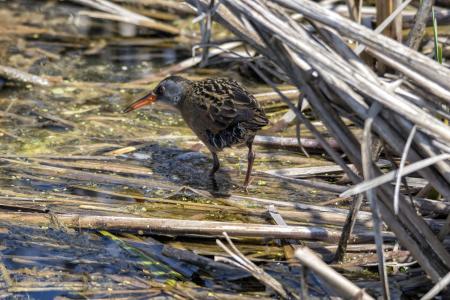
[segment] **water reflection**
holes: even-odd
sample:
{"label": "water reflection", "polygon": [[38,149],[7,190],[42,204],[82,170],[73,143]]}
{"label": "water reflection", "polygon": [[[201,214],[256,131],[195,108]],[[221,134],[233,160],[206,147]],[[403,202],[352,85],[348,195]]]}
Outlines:
{"label": "water reflection", "polygon": [[[190,55],[189,47],[183,46],[170,37],[154,36],[154,32],[129,24],[93,19],[78,13],[84,8],[68,1],[55,5],[34,1],[18,1],[16,2],[0,2],[0,11],[17,13],[17,23],[34,18],[41,20],[40,26],[55,31],[49,35],[37,35],[18,40],[5,46],[8,52],[5,64],[13,65],[20,60],[22,67],[36,74],[55,76],[63,79],[63,84],[44,89],[29,85],[17,87],[7,85],[0,90],[0,111],[4,112],[1,119],[0,153],[3,157],[0,163],[0,195],[41,193],[44,198],[46,193],[62,192],[73,197],[82,196],[100,203],[110,202],[114,197],[103,192],[108,191],[124,191],[128,184],[107,184],[108,175],[113,182],[116,175],[120,180],[137,179],[167,183],[165,190],[170,192],[183,185],[206,189],[211,189],[204,175],[209,169],[209,159],[197,152],[188,160],[181,157],[190,151],[171,141],[161,141],[138,151],[150,156],[148,160],[135,160],[118,156],[114,161],[118,168],[126,168],[128,164],[145,166],[154,173],[146,176],[116,172],[108,169],[91,169],[84,159],[65,159],[70,156],[104,156],[114,149],[130,147],[143,138],[148,143],[154,137],[178,132],[182,135],[188,132],[176,111],[162,107],[157,107],[132,115],[121,115],[122,108],[144,89],[151,88],[146,85],[131,88],[121,85],[153,73]],[[97,183],[81,175],[90,173],[102,175],[106,178],[97,189],[87,187]],[[143,188],[139,188],[142,196],[155,196],[155,189]],[[43,56],[30,51],[30,49],[42,49]],[[41,161],[26,159],[21,157],[40,157]],[[96,163],[105,165],[109,161],[100,159]],[[45,19],[43,15],[51,15],[54,19]],[[230,177],[224,174],[224,179],[227,183]],[[112,83],[117,83],[116,87],[107,86]],[[67,172],[67,176],[57,172]],[[37,168],[26,169],[32,165]]]}

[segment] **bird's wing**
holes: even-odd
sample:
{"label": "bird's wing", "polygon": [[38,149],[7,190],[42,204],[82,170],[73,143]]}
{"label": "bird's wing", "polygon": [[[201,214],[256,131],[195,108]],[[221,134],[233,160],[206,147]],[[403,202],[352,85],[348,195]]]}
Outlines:
{"label": "bird's wing", "polygon": [[200,82],[193,91],[198,95],[197,99],[199,100],[201,109],[203,109],[211,122],[207,125],[209,130],[216,133],[238,123],[245,123],[249,129],[256,130],[266,125],[268,121],[263,112],[259,104],[254,97],[238,84],[235,80],[225,79],[214,79]]}

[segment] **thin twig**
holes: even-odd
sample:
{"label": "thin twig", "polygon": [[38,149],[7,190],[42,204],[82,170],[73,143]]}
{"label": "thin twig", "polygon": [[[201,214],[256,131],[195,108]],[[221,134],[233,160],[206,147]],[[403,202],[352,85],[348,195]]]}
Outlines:
{"label": "thin twig", "polygon": [[402,174],[406,160],[408,156],[408,152],[412,143],[417,127],[415,126],[414,125],[409,135],[405,145],[404,150],[402,154],[400,163],[397,174],[395,187],[394,196],[394,211],[396,215],[398,214],[399,206],[399,198],[401,177],[400,174]]}
{"label": "thin twig", "polygon": [[[389,284],[388,280],[383,247],[383,238],[381,233],[382,225],[381,214],[377,202],[377,197],[375,188],[367,190],[366,195],[372,211],[373,221],[374,222],[373,227],[377,251],[379,276],[382,284],[383,294],[384,299],[389,300],[390,298]],[[375,102],[369,110],[368,118],[365,121],[363,135],[363,142],[361,146],[361,150],[363,165],[363,171],[365,179],[369,180],[374,177],[373,162],[371,147],[372,145],[372,125],[375,119],[382,109],[381,105]]]}
{"label": "thin twig", "polygon": [[230,249],[221,242],[217,238],[216,243],[233,258],[237,262],[233,262],[228,259],[217,257],[216,260],[230,263],[243,269],[251,273],[254,277],[260,281],[265,285],[269,287],[279,294],[282,298],[287,299],[289,298],[287,293],[282,284],[262,269],[257,266],[240,252],[231,240],[226,232],[222,232],[229,245],[232,248]]}
{"label": "thin twig", "polygon": [[[389,172],[385,174],[370,180],[362,182],[354,186],[343,193],[340,194],[340,197],[346,197],[350,196],[367,191],[369,189],[376,187],[393,180],[396,178],[398,170],[394,170]],[[406,166],[400,176],[405,176],[409,174],[413,173],[423,168],[425,168],[439,161],[446,160],[450,159],[450,154],[441,154],[434,157],[430,157]]]}
{"label": "thin twig", "polygon": [[340,262],[344,259],[349,239],[350,236],[356,223],[357,217],[358,212],[363,202],[363,198],[362,194],[353,197],[352,205],[350,209],[345,223],[342,229],[342,233],[338,245],[333,261]]}
{"label": "thin twig", "polygon": [[[306,150],[301,141],[301,123],[300,119],[296,118],[297,122],[296,123],[296,136],[298,144],[301,150],[304,154],[305,156],[309,158],[310,156],[308,152]],[[305,100],[305,98],[303,94],[302,93],[299,97],[297,105],[297,109],[301,112],[303,111],[303,104]],[[295,112],[294,115],[295,117]]]}
{"label": "thin twig", "polygon": [[445,276],[438,282],[434,285],[432,289],[427,292],[420,300],[430,300],[432,299],[439,294],[439,292],[443,290],[445,288],[450,284],[450,272]]}
{"label": "thin twig", "polygon": [[[394,21],[397,16],[409,5],[412,0],[406,0],[399,6],[385,19],[383,21],[374,31],[376,33],[380,33],[393,21]],[[366,45],[360,45],[355,49],[355,52],[358,56],[366,47]]]}

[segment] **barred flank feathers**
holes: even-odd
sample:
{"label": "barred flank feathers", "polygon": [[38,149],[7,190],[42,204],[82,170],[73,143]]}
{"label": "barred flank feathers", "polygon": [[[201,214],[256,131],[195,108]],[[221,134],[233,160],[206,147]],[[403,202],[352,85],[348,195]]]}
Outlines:
{"label": "barred flank feathers", "polygon": [[232,127],[233,128],[228,128],[216,134],[209,131],[207,131],[208,140],[210,144],[216,148],[221,150],[226,147],[231,147],[232,145],[244,143],[249,136],[249,130],[244,127],[242,123],[238,123],[238,124]]}

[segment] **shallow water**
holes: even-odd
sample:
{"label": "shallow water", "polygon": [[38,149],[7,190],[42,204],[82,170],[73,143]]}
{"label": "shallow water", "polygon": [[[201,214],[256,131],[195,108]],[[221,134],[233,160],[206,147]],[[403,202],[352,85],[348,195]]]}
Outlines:
{"label": "shallow water", "polygon": [[[174,109],[159,104],[130,114],[122,114],[123,108],[157,83],[140,84],[133,81],[156,73],[190,56],[193,40],[168,37],[145,29],[121,25],[110,21],[92,20],[77,14],[83,8],[68,2],[42,1],[0,1],[0,27],[7,23],[10,30],[0,41],[3,50],[0,63],[43,76],[52,76],[60,82],[48,88],[4,81],[0,92],[0,174],[0,209],[56,214],[63,213],[128,216],[266,223],[266,215],[247,212],[240,207],[265,209],[265,205],[253,201],[227,202],[230,195],[246,195],[240,187],[246,167],[246,148],[227,149],[221,156],[222,168],[218,175],[219,188],[213,186],[207,176],[211,163],[210,154],[187,127]],[[95,234],[74,232],[57,226],[42,229],[7,225],[0,225],[4,230],[2,238],[8,242],[0,244],[0,250],[7,259],[4,263],[16,281],[28,280],[47,281],[39,272],[49,271],[52,281],[63,283],[69,278],[76,283],[35,290],[23,287],[24,295],[44,299],[62,295],[72,297],[81,291],[95,290],[95,284],[107,289],[114,286],[113,274],[148,280],[153,276],[115,242]],[[330,198],[330,194],[255,175],[248,196],[287,201],[313,202]],[[320,157],[308,159],[296,152],[258,147],[255,170],[330,164]],[[242,81],[253,91],[268,91],[267,87],[256,84],[238,72],[238,67],[227,71],[210,67],[186,71],[183,75],[194,79],[226,74]],[[166,244],[209,254],[221,252],[212,239],[202,239],[201,246],[194,240],[177,241],[173,236],[162,239]],[[250,244],[245,254],[272,260],[283,256],[281,249],[268,251],[264,240],[261,245]],[[264,289],[258,284],[256,290],[265,295]],[[104,256],[98,256],[103,248],[108,249]],[[87,252],[77,252],[85,244]],[[280,114],[280,108],[274,108],[273,114]],[[80,288],[79,281],[90,283]],[[128,265],[114,265],[118,260]],[[293,218],[290,223],[303,224]],[[196,188],[198,192],[181,187]],[[62,272],[64,276],[58,277],[56,272]],[[48,257],[59,257],[52,262]],[[90,260],[99,260],[98,266]],[[73,288],[74,294],[67,294]]]}
{"label": "shallow water", "polygon": [[[134,172],[145,178],[158,176],[179,184],[194,184],[204,187],[209,185],[203,180],[210,163],[209,154],[186,127],[179,114],[173,109],[160,104],[129,114],[120,113],[125,106],[155,85],[157,81],[146,84],[129,84],[136,80],[155,73],[174,63],[187,58],[190,54],[190,45],[177,43],[175,39],[153,37],[157,41],[156,46],[142,46],[143,41],[152,41],[152,37],[144,34],[130,37],[121,36],[122,26],[112,22],[81,18],[77,14],[81,7],[64,2],[57,5],[26,1],[16,3],[2,3],[0,9],[5,14],[13,12],[19,16],[15,18],[17,23],[38,19],[43,22],[34,22],[51,32],[58,31],[50,35],[14,36],[4,44],[9,47],[2,63],[14,66],[21,56],[28,65],[30,72],[62,78],[62,83],[46,88],[31,85],[13,86],[6,84],[0,92],[0,109],[7,113],[2,120],[2,141],[0,148],[1,154],[12,155],[11,159],[17,159],[22,156],[43,156],[54,159],[58,156],[85,156],[86,160],[72,160],[63,166],[70,167],[70,162],[74,163],[73,168],[86,169],[90,160],[88,156],[109,156],[112,151],[130,146],[139,148],[110,158],[117,161],[116,169],[98,167],[90,172],[106,172],[111,175],[118,174],[114,171],[127,164],[147,169]],[[223,156],[225,169],[230,167],[241,173],[246,161],[241,158],[246,149],[229,149]],[[2,178],[6,184],[25,171],[12,161],[4,162],[8,171]],[[272,155],[277,151],[260,149],[268,154],[261,157],[262,167],[266,168],[284,163]],[[211,69],[197,69],[196,75],[190,71],[188,77],[201,78],[218,71]],[[37,48],[52,53],[34,57],[26,57],[28,48]],[[49,165],[49,161],[28,161],[21,166],[33,164]],[[43,183],[44,189],[50,189],[51,184]],[[22,51],[18,50],[15,42],[21,44]],[[53,17],[50,22],[42,16]],[[222,175],[229,181],[226,171]],[[33,183],[31,187],[39,187],[39,184]],[[258,90],[257,86],[253,84],[253,89]],[[240,77],[236,72],[233,77]],[[41,174],[47,174],[45,170]]]}

